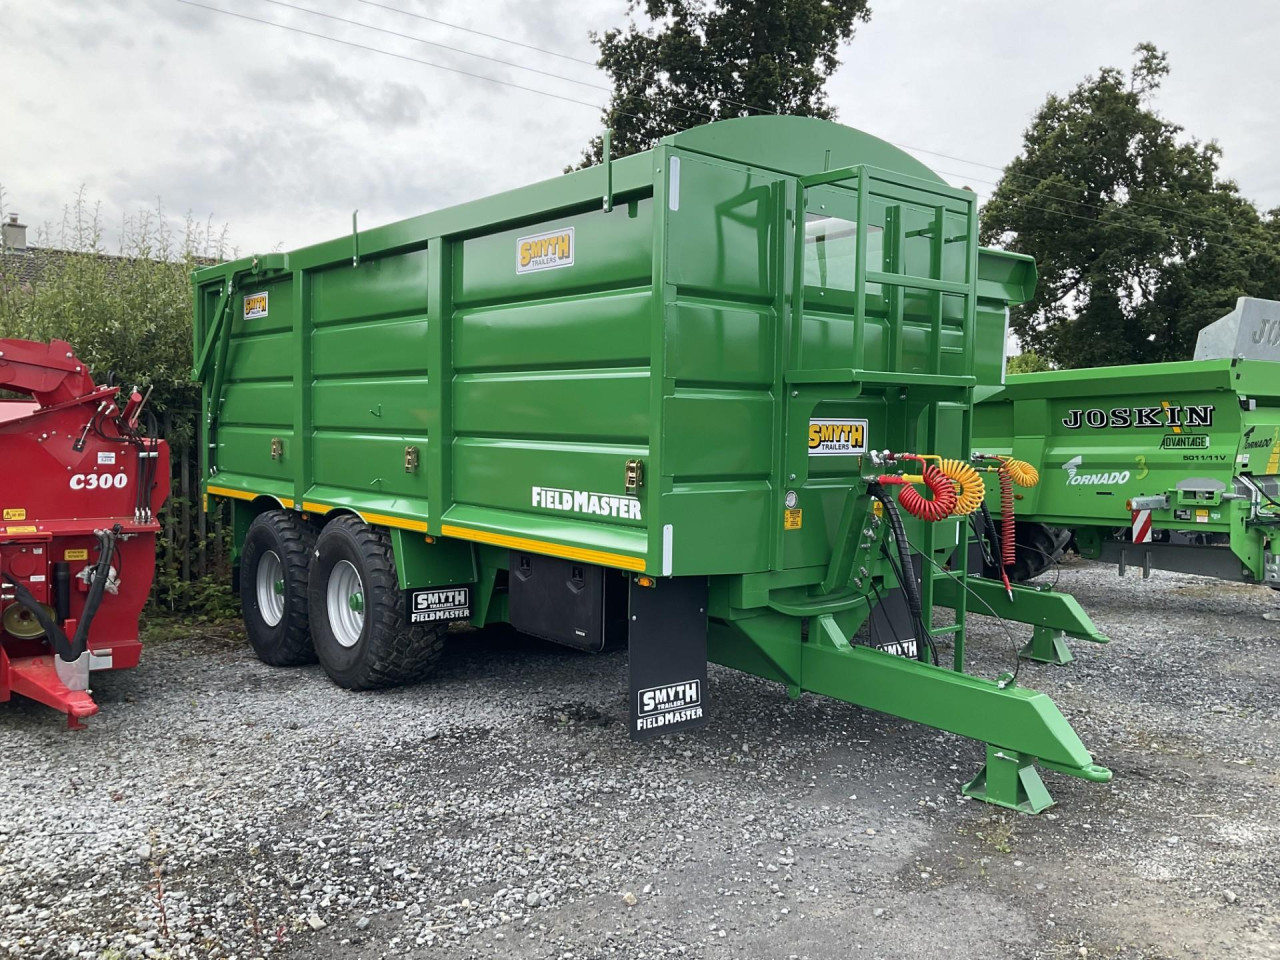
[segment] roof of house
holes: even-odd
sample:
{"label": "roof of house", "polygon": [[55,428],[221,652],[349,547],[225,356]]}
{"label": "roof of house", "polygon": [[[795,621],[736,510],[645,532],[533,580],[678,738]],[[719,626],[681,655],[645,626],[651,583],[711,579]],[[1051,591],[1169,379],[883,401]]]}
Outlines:
{"label": "roof of house", "polygon": [[[31,246],[21,250],[7,249],[0,251],[0,283],[16,284],[21,287],[34,287],[47,275],[58,270],[68,260],[74,257],[90,255],[105,264],[108,276],[114,275],[117,265],[130,262],[137,258],[106,254],[86,254],[55,248],[44,248]],[[222,261],[215,258],[199,257],[193,259],[193,265],[201,267],[213,265]]]}

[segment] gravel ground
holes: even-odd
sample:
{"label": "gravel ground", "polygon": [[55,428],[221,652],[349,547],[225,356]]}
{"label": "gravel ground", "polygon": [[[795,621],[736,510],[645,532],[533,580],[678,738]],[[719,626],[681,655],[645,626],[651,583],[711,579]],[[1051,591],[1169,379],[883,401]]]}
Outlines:
{"label": "gravel ground", "polygon": [[[791,703],[779,686],[712,667],[712,725],[695,735],[632,745],[624,732],[625,653],[591,657],[498,630],[455,636],[436,679],[415,687],[357,696],[334,688],[317,667],[282,671],[259,665],[235,635],[213,629],[150,643],[141,668],[96,679],[102,711],[86,733],[67,733],[59,716],[23,701],[0,706],[0,958],[308,957],[715,958],[1280,958],[1280,624],[1262,616],[1280,609],[1272,591],[1165,573],[1148,582],[1076,561],[1060,577],[1115,642],[1104,647],[1075,643],[1076,662],[1064,668],[1024,665],[1020,681],[1053,696],[1099,761],[1116,771],[1110,786],[1044,774],[1059,805],[1032,819],[963,799],[958,787],[979,768],[981,745],[811,695]],[[974,618],[973,670],[990,677],[1010,667],[1009,642],[994,620]]]}

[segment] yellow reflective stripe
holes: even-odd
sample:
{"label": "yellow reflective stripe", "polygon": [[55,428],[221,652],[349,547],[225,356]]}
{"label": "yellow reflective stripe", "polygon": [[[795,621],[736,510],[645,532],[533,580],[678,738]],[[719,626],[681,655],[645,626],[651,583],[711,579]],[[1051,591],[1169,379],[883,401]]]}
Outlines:
{"label": "yellow reflective stripe", "polygon": [[357,511],[364,520],[368,523],[411,530],[425,533],[429,525],[424,521],[403,519],[380,514]]}
{"label": "yellow reflective stripe", "polygon": [[322,514],[330,511],[335,508],[325,504],[321,504],[304,500],[302,506],[303,511]]}
{"label": "yellow reflective stripe", "polygon": [[210,485],[206,488],[208,493],[219,496],[229,497],[237,499],[250,500],[255,499],[257,495],[253,493],[224,487]]}
{"label": "yellow reflective stripe", "polygon": [[494,545],[502,546],[592,563],[636,571],[643,571],[645,567],[644,558],[558,544],[486,531],[469,529],[446,524],[440,529],[443,535]]}

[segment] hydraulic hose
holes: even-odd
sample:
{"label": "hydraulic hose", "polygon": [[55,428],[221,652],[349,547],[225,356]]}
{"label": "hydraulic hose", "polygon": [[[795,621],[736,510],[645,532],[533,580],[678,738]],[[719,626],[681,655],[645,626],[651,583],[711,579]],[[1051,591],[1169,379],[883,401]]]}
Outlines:
{"label": "hydraulic hose", "polygon": [[117,533],[121,530],[118,524],[114,529],[98,532],[99,546],[99,557],[93,569],[93,575],[88,595],[74,637],[69,639],[61,627],[25,586],[5,571],[0,577],[13,587],[17,601],[29,611],[44,630],[56,653],[66,662],[76,662],[86,649],[89,629],[100,605],[110,571]]}
{"label": "hydraulic hose", "polygon": [[1001,540],[994,520],[985,502],[980,507],[979,514],[980,522],[978,532],[979,536],[985,539],[988,548],[984,550],[984,559],[992,568],[999,568],[1001,564],[1001,551],[1000,546]]}
{"label": "hydraulic hose", "polygon": [[963,461],[954,459],[942,459],[939,464],[939,470],[952,481],[956,489],[956,504],[953,510],[953,515],[962,516],[971,514],[984,503],[985,486],[978,472],[969,464]]}
{"label": "hydraulic hose", "polygon": [[926,648],[932,649],[932,639],[924,624],[922,602],[911,562],[907,538],[897,506],[880,485],[875,482],[869,486],[869,493],[882,503],[899,557],[901,586],[907,601],[908,608],[919,637],[916,647],[916,659],[922,662],[930,662],[925,653]]}
{"label": "hydraulic hose", "polygon": [[938,467],[928,463],[923,470],[923,481],[932,498],[925,498],[912,483],[904,483],[900,489],[898,499],[904,509],[913,516],[924,521],[934,522],[949,516],[956,508],[957,496],[955,487],[947,476]]}

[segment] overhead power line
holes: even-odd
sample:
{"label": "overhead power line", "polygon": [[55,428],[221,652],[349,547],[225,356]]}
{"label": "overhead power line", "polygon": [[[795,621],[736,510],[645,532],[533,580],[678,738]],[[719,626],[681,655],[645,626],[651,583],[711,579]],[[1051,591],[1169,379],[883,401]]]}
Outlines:
{"label": "overhead power line", "polygon": [[[175,2],[212,12],[383,55],[464,76],[591,108],[600,111],[605,110],[603,105],[494,77],[364,44],[266,19],[201,3],[196,0],[175,0]],[[672,105],[672,109],[709,120],[718,119],[712,115],[684,106]],[[638,115],[619,110],[616,114],[643,121],[647,119]]]}
{"label": "overhead power line", "polygon": [[440,25],[468,33],[542,53],[551,56],[593,67],[597,66],[595,61],[548,49],[509,38],[473,29],[462,25],[391,6],[374,0],[356,0],[369,6]]}
{"label": "overhead power line", "polygon": [[241,13],[207,5],[196,0],[174,0],[178,3],[312,37],[384,55],[484,81],[531,92],[563,101],[593,108],[598,110],[603,108],[598,104],[562,95],[489,76],[379,48]]}
{"label": "overhead power line", "polygon": [[[364,5],[388,11],[520,47],[581,64],[594,67],[599,66],[596,62],[498,35],[472,29],[459,24],[391,6],[374,0],[356,0]],[[1050,182],[1046,179],[1027,174],[1011,173],[1005,167],[960,157],[925,148],[916,147],[891,141],[886,141],[897,147],[913,152],[922,153],[999,172],[1003,175],[1039,182]],[[1169,207],[1148,201],[1130,200],[1133,205],[1158,210],[1176,216],[1200,220],[1231,228],[1231,222],[1222,218]],[[762,114],[778,114],[774,110],[753,105],[727,97],[719,97],[723,102]],[[590,84],[583,84],[610,92],[611,88]],[[1065,185],[1085,189],[1081,184],[1069,182]],[[985,181],[970,177],[978,182],[997,185],[991,181]],[[574,83],[581,82],[560,77]],[[1081,203],[1062,198],[1066,202]],[[711,119],[707,114],[696,114]]]}
{"label": "overhead power line", "polygon": [[356,20],[300,6],[280,0],[263,0],[263,2],[307,14],[408,40],[454,53],[499,64],[516,69],[578,85],[610,93],[612,88],[604,85],[576,79],[507,60],[473,52],[460,48]]}
{"label": "overhead power line", "polygon": [[[545,90],[540,88],[532,87],[484,74],[474,72],[372,46],[242,13],[208,5],[197,0],[174,0],[179,3],[212,12],[363,50],[430,67],[459,75],[529,92],[561,101],[604,111],[602,105]],[[446,46],[431,41],[394,31],[296,6],[281,0],[264,0],[269,3],[307,13],[313,14],[434,46]],[[1002,171],[1000,167],[951,155],[898,143],[886,141],[904,150],[930,154],[970,165]],[[537,70],[496,58],[459,50],[467,55],[519,69],[524,69],[550,77],[574,83],[583,83],[559,75]],[[1015,200],[1015,204],[1021,208],[1037,210],[1045,213],[1093,222],[1097,222],[1097,218],[1080,215],[1033,205],[1024,200]],[[690,116],[714,121],[716,116],[688,107],[670,105],[671,109],[680,110]],[[1082,201],[1067,198],[1051,197],[1055,201],[1098,210],[1104,209]],[[1108,225],[1136,231],[1148,232],[1149,224],[1131,226],[1114,220]],[[952,172],[938,171],[949,176],[992,184],[993,182]],[[749,109],[755,109],[762,113],[777,115],[776,111],[753,107],[725,98],[720,98],[729,103],[734,103]],[[617,115],[643,121],[647,119],[627,111],[616,110]],[[1202,245],[1209,247],[1229,248],[1206,240]],[[1042,182],[1051,182],[1042,178],[1031,177],[1027,175],[1015,175]],[[505,39],[489,34],[482,34],[478,31],[468,31],[496,39]],[[1175,214],[1184,212],[1151,205]],[[1167,228],[1169,224],[1157,219],[1157,223]],[[370,6],[386,6],[368,0]],[[1142,205],[1141,201],[1132,200],[1131,204]],[[642,100],[652,102],[649,98],[638,96]],[[597,85],[596,89],[609,90]],[[433,18],[422,17],[428,21]],[[1227,236],[1219,232],[1218,236]],[[591,84],[582,84],[588,86],[596,86]],[[395,11],[405,13],[409,11]]]}

